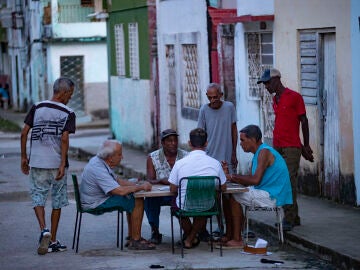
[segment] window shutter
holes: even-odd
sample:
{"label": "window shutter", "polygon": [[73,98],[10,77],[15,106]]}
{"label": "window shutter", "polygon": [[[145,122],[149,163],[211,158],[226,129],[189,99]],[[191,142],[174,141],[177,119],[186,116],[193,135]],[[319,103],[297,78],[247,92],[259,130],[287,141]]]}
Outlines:
{"label": "window shutter", "polygon": [[300,69],[301,89],[301,93],[303,97],[305,104],[312,105],[316,105],[318,101],[318,97],[317,97],[319,89],[318,72],[318,61],[317,38],[317,32],[300,31]]}

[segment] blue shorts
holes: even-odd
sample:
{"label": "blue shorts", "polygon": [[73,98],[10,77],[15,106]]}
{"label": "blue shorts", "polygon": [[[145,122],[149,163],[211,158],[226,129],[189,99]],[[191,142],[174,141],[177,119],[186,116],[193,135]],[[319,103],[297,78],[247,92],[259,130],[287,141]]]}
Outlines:
{"label": "blue shorts", "polygon": [[133,195],[132,194],[128,194],[130,195],[122,196],[114,195],[109,198],[103,203],[98,206],[94,209],[92,210],[100,210],[109,209],[120,206],[121,208],[122,206],[123,210],[129,213],[131,213],[133,210],[135,206],[135,200]]}
{"label": "blue shorts", "polygon": [[59,209],[63,207],[68,205],[67,186],[67,169],[65,170],[65,174],[63,178],[59,180],[54,180],[58,172],[58,169],[50,169],[36,168],[32,167],[30,171],[30,194],[32,201],[34,207],[41,206],[45,206],[48,194],[51,187],[52,209]]}

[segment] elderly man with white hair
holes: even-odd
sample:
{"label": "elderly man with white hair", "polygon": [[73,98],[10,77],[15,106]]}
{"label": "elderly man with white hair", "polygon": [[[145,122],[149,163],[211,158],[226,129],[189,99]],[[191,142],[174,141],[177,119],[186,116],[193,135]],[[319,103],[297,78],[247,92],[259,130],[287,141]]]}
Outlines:
{"label": "elderly man with white hair", "polygon": [[128,248],[136,250],[144,250],[155,249],[155,245],[149,242],[141,237],[141,228],[144,210],[144,202],[143,198],[134,198],[133,193],[141,190],[150,191],[152,186],[147,182],[140,184],[136,184],[119,178],[112,170],[122,161],[122,147],[121,143],[115,140],[106,140],[100,147],[96,156],[90,159],[89,163],[85,167],[82,176],[80,187],[81,202],[84,209],[95,209],[102,210],[107,208],[111,208],[115,206],[120,206],[128,213],[128,228],[130,238]]}

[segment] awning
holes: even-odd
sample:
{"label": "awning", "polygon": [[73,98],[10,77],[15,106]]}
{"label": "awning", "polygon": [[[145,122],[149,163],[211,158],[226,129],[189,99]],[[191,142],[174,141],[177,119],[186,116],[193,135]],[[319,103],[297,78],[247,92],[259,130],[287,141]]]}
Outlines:
{"label": "awning", "polygon": [[224,17],[222,18],[221,23],[229,24],[234,23],[244,23],[248,22],[267,21],[274,21],[274,15],[259,15],[255,16],[251,15],[241,15],[243,16],[231,17]]}

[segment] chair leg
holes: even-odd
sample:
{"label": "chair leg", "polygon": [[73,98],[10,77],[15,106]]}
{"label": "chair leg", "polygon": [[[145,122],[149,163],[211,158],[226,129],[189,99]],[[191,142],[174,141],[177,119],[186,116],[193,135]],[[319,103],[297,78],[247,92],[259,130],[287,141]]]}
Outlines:
{"label": "chair leg", "polygon": [[181,223],[182,225],[181,213],[179,216],[179,221],[180,227],[179,225],[180,229],[180,234],[181,250],[181,255],[183,259],[184,257],[184,250],[183,243],[184,245],[183,240],[183,235],[182,228]]}
{"label": "chair leg", "polygon": [[172,247],[172,254],[176,253],[175,252],[174,243],[174,235],[173,220],[173,216],[171,212],[171,208],[170,208],[171,224],[171,231]]}
{"label": "chair leg", "polygon": [[278,208],[276,214],[277,212],[279,226],[278,229],[278,234],[280,241],[283,245],[284,242],[283,229],[282,218],[283,220],[282,215],[281,208]]}
{"label": "chair leg", "polygon": [[73,237],[72,249],[74,249],[75,243],[76,233],[77,229],[78,219],[79,212],[77,210],[76,217],[74,232]]}
{"label": "chair leg", "polygon": [[249,232],[248,234],[249,230],[249,217],[248,213],[249,215],[248,211],[249,213],[248,209],[249,210],[247,206],[245,206],[245,212],[246,228],[246,245],[247,245],[249,241],[248,240]]}
{"label": "chair leg", "polygon": [[120,210],[118,210],[117,213],[117,249],[119,246],[119,222],[120,214]]}
{"label": "chair leg", "polygon": [[[219,239],[221,240],[223,236],[223,228],[222,215],[220,211],[220,215],[218,219],[220,224],[219,225],[220,233],[220,237]],[[222,245],[222,241],[219,241],[220,249],[220,255],[222,258],[223,254]],[[213,241],[213,239],[211,236],[211,241]]]}
{"label": "chair leg", "polygon": [[80,232],[82,217],[82,213],[80,213],[80,215],[78,227],[77,238],[76,249],[76,253],[78,253],[79,240]]}
{"label": "chair leg", "polygon": [[123,212],[122,210],[121,213],[121,250],[123,250],[123,238],[124,230],[123,223],[124,225],[123,219],[124,221]]}
{"label": "chair leg", "polygon": [[212,231],[212,217],[210,217],[210,238],[211,248],[211,252],[213,252],[213,247],[212,234],[213,234]]}

